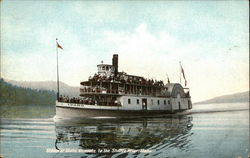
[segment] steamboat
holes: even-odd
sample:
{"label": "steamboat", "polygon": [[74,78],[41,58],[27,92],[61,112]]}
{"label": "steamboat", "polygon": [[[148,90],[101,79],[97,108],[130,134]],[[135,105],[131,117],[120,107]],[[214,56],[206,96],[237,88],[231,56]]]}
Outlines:
{"label": "steamboat", "polygon": [[68,97],[59,96],[56,102],[56,118],[81,118],[104,117],[135,117],[152,116],[179,112],[193,108],[192,107],[191,97],[189,92],[189,88],[184,87],[179,83],[171,83],[168,81],[165,85],[163,81],[159,81],[138,76],[130,75],[124,72],[118,72],[118,54],[114,54],[112,60],[112,65],[102,63],[97,65],[97,73],[95,73],[93,77],[89,77],[89,79],[80,83],[80,94],[79,98],[73,98],[69,99]]}

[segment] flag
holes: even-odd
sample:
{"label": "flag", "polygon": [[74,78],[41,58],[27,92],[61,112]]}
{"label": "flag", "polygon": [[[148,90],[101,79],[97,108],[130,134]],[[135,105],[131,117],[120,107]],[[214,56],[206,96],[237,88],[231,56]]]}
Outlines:
{"label": "flag", "polygon": [[58,39],[56,37],[56,40],[57,48],[63,49],[61,45],[59,45],[59,43],[57,41]]}
{"label": "flag", "polygon": [[186,80],[183,68],[182,67],[181,65],[181,69],[183,76],[183,78]]}
{"label": "flag", "polygon": [[181,68],[181,71],[183,75],[183,77],[185,81],[185,86],[187,86],[187,79],[186,81],[184,70],[182,66],[180,64]]}
{"label": "flag", "polygon": [[170,81],[168,74],[166,74],[167,76],[167,81],[169,85]]}
{"label": "flag", "polygon": [[58,41],[57,43],[57,47],[61,49],[63,49],[61,45],[58,44]]}

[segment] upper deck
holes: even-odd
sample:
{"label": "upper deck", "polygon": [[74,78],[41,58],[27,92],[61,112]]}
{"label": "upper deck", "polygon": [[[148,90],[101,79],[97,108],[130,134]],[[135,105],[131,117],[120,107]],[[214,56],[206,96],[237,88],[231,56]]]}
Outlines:
{"label": "upper deck", "polygon": [[170,83],[164,84],[164,82],[151,79],[147,79],[143,77],[139,76],[129,75],[124,72],[118,72],[118,55],[114,55],[112,65],[106,64],[100,63],[102,64],[97,65],[98,71],[93,77],[89,77],[88,81],[84,81],[80,83],[82,86],[80,90],[80,96],[86,97],[97,96],[113,96],[130,95],[143,96],[164,97],[176,97],[176,91],[181,94],[181,98],[190,97],[188,88],[184,89],[180,84],[176,83]]}

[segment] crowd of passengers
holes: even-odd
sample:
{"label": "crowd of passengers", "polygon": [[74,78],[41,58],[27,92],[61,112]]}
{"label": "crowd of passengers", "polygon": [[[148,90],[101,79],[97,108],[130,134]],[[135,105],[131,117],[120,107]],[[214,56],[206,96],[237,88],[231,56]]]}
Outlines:
{"label": "crowd of passengers", "polygon": [[103,81],[110,82],[117,81],[121,83],[131,84],[135,84],[150,85],[160,86],[164,86],[164,84],[162,80],[157,81],[157,80],[142,78],[144,77],[129,76],[125,73],[121,72],[114,76],[113,74],[109,76],[102,75],[98,74],[94,74],[94,76],[93,77],[89,77],[89,81],[99,81],[97,82]]}
{"label": "crowd of passengers", "polygon": [[100,93],[102,91],[106,91],[106,93],[118,93],[118,91],[116,90],[111,90],[104,88],[102,88],[98,86],[96,87],[91,88],[89,87],[85,87],[81,88],[81,91],[84,92],[93,92]]}
{"label": "crowd of passengers", "polygon": [[104,105],[117,106],[121,105],[120,102],[119,102],[115,100],[112,101],[108,103],[103,101],[98,100],[94,100],[91,98],[83,98],[83,99],[78,97],[74,97],[70,98],[68,96],[64,96],[60,95],[59,98],[58,102],[59,100],[59,102],[72,103],[80,104],[95,105]]}
{"label": "crowd of passengers", "polygon": [[59,101],[60,102],[73,103],[88,104],[93,105],[96,103],[92,100],[94,99],[88,98],[82,98],[84,99],[77,97],[73,97],[71,98],[67,96],[64,96],[60,95],[59,98],[58,102]]}

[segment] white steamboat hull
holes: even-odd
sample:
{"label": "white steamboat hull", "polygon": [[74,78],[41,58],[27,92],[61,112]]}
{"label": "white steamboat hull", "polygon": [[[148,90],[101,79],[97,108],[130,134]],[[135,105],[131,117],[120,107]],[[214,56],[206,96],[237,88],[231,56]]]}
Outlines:
{"label": "white steamboat hull", "polygon": [[178,111],[174,111],[152,110],[120,110],[102,109],[90,109],[84,108],[86,109],[81,108],[69,107],[63,107],[57,106],[56,109],[56,116],[59,118],[63,118],[68,117],[66,118],[81,117],[87,118],[94,117],[126,117],[141,116],[145,116],[167,114],[176,112]]}
{"label": "white steamboat hull", "polygon": [[80,118],[101,117],[136,117],[151,116],[167,114],[174,113],[186,110],[193,108],[187,104],[188,100],[183,102],[182,102],[181,106],[165,105],[151,105],[153,106],[147,105],[147,107],[146,108],[139,105],[137,106],[109,106],[91,105],[72,103],[56,102],[56,117],[59,118]]}

